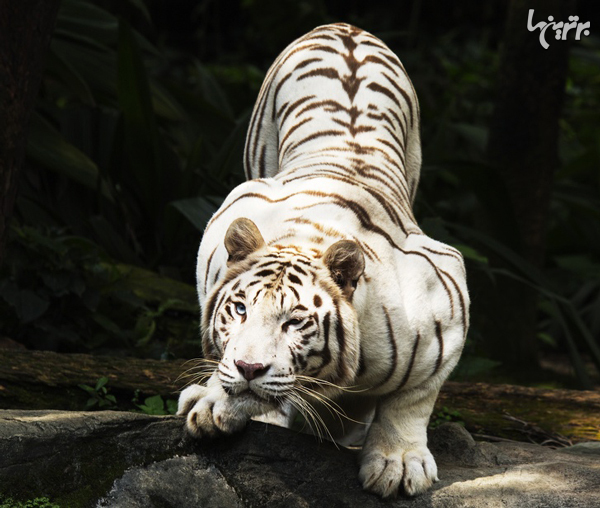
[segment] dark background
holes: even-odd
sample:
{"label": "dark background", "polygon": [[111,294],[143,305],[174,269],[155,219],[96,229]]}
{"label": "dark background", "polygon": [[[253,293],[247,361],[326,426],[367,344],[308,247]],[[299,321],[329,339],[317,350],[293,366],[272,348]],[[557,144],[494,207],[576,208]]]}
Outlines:
{"label": "dark background", "polygon": [[[169,358],[197,354],[199,347],[194,285],[195,256],[205,223],[228,192],[243,180],[242,151],[250,111],[266,70],[283,48],[319,24],[341,21],[352,23],[380,37],[403,61],[420,99],[424,164],[415,209],[420,224],[428,235],[460,248],[467,262],[472,304],[472,325],[457,377],[588,388],[597,384],[600,364],[600,47],[593,1],[390,1],[162,0],[54,0],[45,11],[34,9],[44,2],[26,0],[19,6],[0,5],[0,119],[0,179],[3,185],[0,282],[0,337],[10,347]],[[558,22],[577,12],[581,22],[591,21],[591,35],[579,41],[555,41],[553,29],[545,33],[551,48],[542,50],[538,32],[526,30],[528,8],[535,8],[535,23],[553,15]],[[31,87],[17,86],[16,76],[26,76]],[[48,32],[48,44],[42,44],[40,34]]]}

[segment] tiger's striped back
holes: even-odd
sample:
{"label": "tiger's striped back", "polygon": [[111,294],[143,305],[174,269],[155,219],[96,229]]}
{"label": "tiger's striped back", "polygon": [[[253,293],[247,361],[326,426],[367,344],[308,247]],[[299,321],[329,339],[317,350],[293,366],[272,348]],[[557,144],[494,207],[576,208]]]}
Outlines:
{"label": "tiger's striped back", "polygon": [[383,42],[366,32],[346,24],[336,24],[319,27],[290,45],[278,58],[268,72],[256,103],[247,138],[244,161],[247,178],[276,177],[286,182],[304,178],[330,177],[369,189],[375,199],[384,200],[394,210],[395,221],[414,222],[410,206],[414,198],[420,173],[421,155],[419,128],[419,109],[415,91],[399,59]]}

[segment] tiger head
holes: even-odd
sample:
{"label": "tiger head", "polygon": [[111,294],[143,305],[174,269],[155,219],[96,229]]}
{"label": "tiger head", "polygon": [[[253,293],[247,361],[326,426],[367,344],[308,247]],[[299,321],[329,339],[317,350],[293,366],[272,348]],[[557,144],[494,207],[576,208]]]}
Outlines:
{"label": "tiger head", "polygon": [[366,265],[362,251],[355,241],[342,240],[331,245],[323,255],[317,257],[313,251],[305,251],[300,247],[271,247],[266,244],[256,225],[247,218],[235,219],[228,229],[224,241],[228,256],[228,271],[209,295],[203,313],[203,348],[206,357],[218,362],[218,378],[225,392],[232,396],[245,397],[271,408],[284,401],[313,393],[330,394],[339,387],[348,386],[355,378],[359,362],[359,330],[357,314],[352,304],[352,296]]}

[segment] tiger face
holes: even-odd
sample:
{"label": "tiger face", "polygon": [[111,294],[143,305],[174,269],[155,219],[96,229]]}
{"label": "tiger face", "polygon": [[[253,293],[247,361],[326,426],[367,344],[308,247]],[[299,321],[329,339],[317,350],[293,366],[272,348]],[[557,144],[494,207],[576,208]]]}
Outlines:
{"label": "tiger face", "polygon": [[365,263],[361,248],[353,241],[343,240],[333,244],[319,259],[297,247],[267,247],[255,223],[243,218],[233,221],[225,237],[225,246],[229,255],[227,273],[208,297],[203,318],[203,346],[206,357],[218,361],[217,374],[224,391],[230,396],[268,411],[275,409],[284,401],[293,403],[297,397],[312,393],[330,393],[334,386],[348,386],[355,377],[359,360],[359,331],[357,315],[351,303],[354,290],[364,270]]}

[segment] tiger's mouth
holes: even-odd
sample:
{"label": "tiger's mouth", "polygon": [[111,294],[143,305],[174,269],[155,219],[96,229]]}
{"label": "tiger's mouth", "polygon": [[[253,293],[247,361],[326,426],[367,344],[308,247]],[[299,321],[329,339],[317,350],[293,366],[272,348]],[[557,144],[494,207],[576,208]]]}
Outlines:
{"label": "tiger's mouth", "polygon": [[253,400],[257,402],[267,403],[271,403],[271,399],[264,397],[260,395],[252,389],[249,388],[236,395],[243,398],[247,398],[251,400]]}
{"label": "tiger's mouth", "polygon": [[281,407],[282,401],[280,400],[276,400],[272,397],[266,397],[256,392],[253,389],[249,388],[231,396],[237,400],[239,408],[253,417],[263,415],[272,411],[277,410]]}
{"label": "tiger's mouth", "polygon": [[241,401],[245,402],[249,402],[258,403],[264,405],[273,406],[277,406],[277,404],[272,397],[262,395],[258,393],[250,387],[238,392],[223,387],[228,396],[233,397]]}

